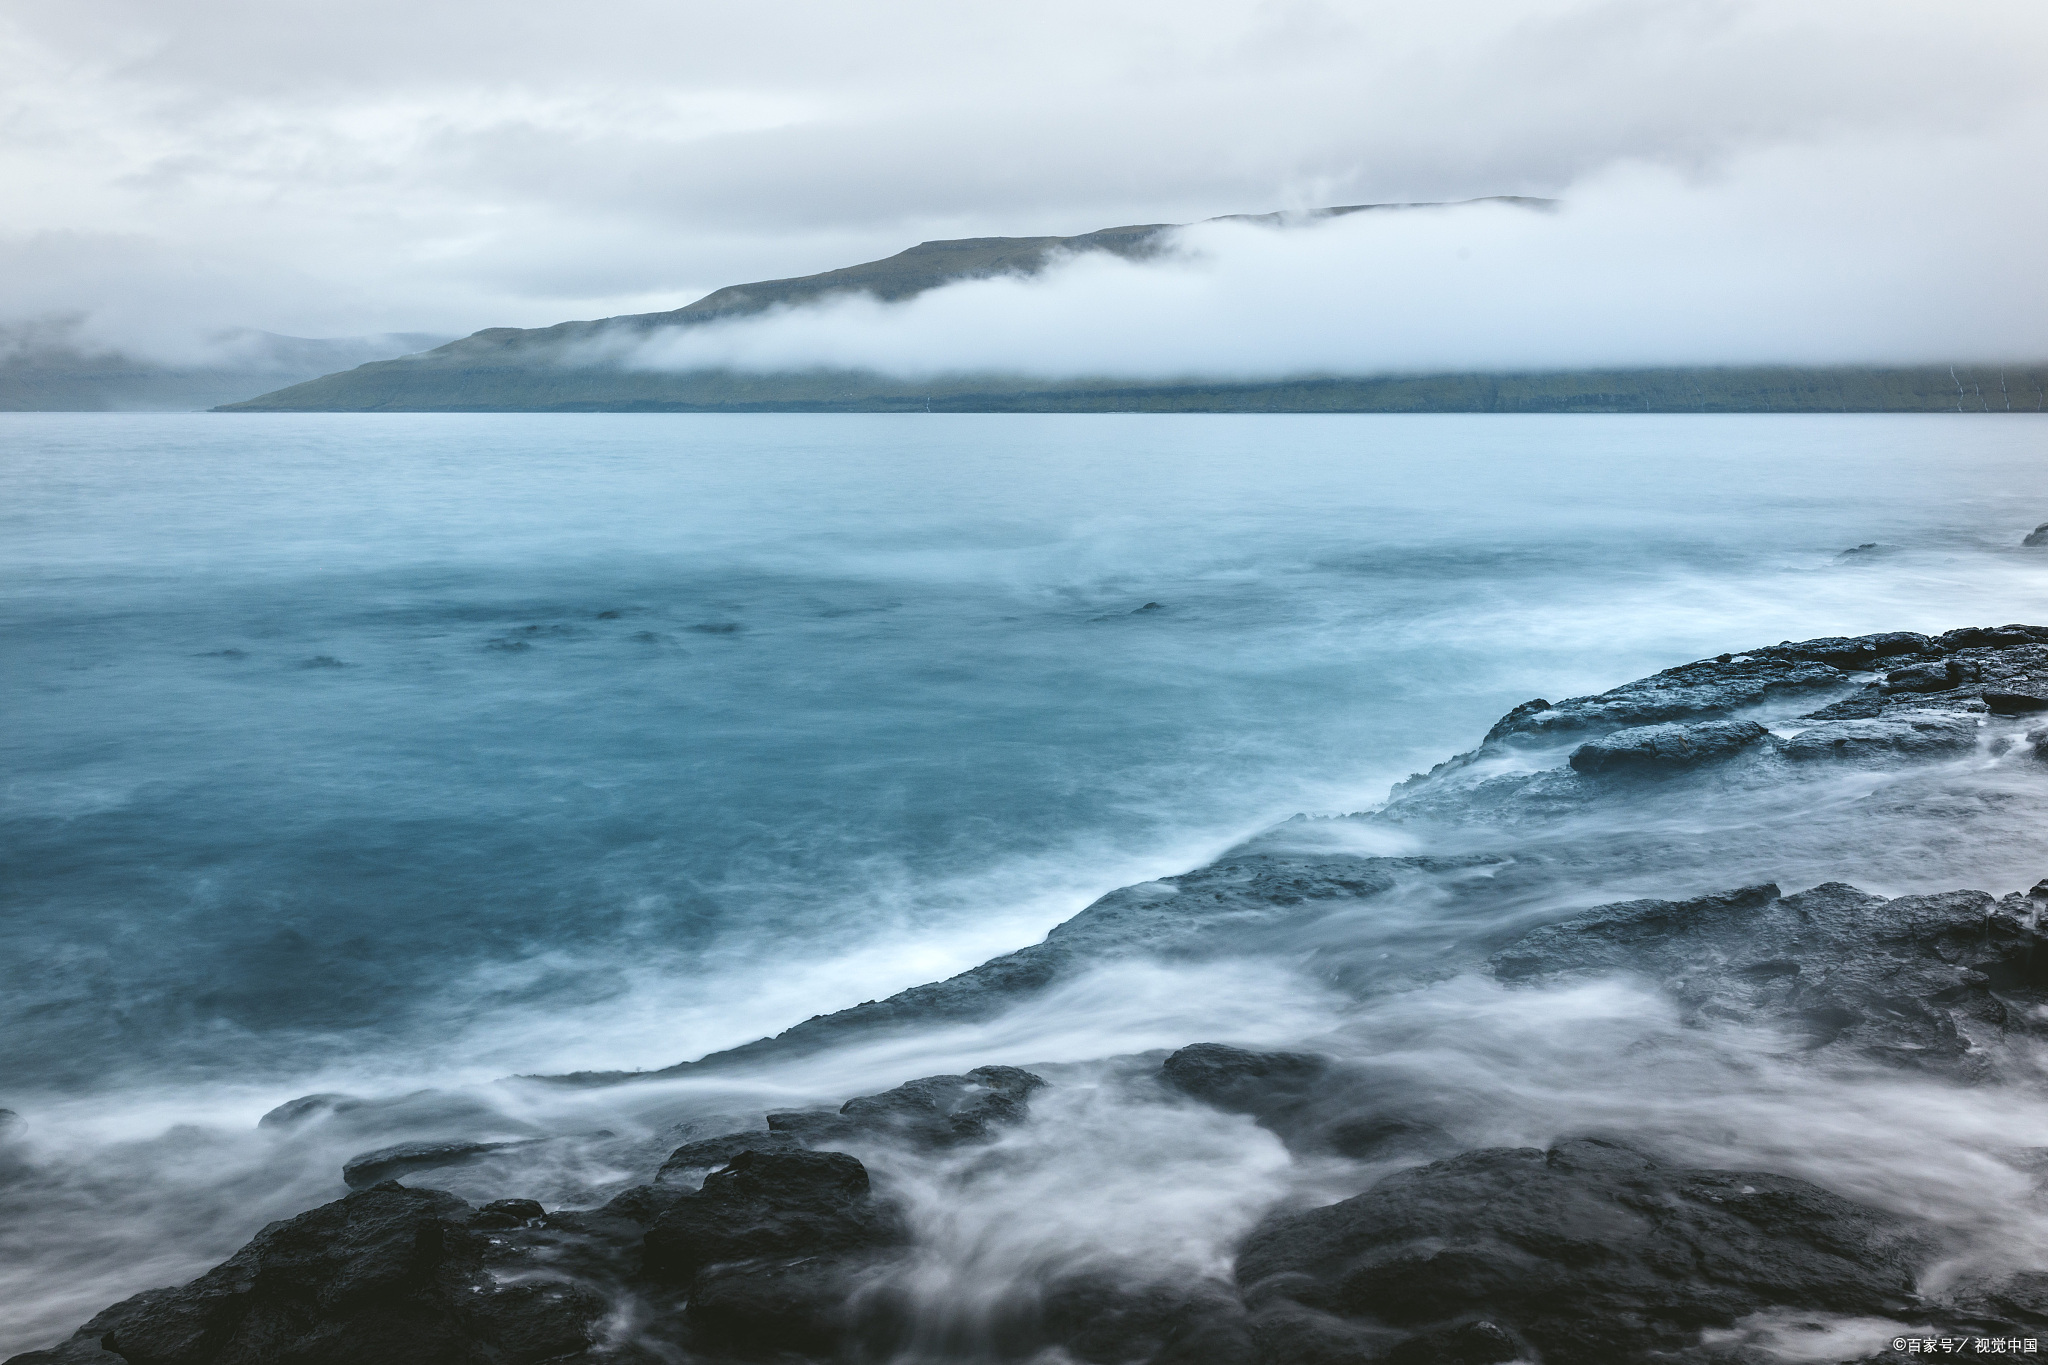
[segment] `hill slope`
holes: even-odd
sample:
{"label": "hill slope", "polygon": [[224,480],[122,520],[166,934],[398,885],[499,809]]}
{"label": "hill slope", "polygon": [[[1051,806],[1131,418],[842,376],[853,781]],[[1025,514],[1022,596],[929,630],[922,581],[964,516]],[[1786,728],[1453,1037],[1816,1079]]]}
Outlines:
{"label": "hill slope", "polygon": [[[221,411],[698,411],[702,412],[957,411],[1403,412],[1764,411],[2040,411],[2048,407],[2048,367],[1737,367],[1388,376],[1326,376],[1246,383],[966,374],[917,379],[856,370],[670,372],[626,369],[600,360],[574,360],[578,345],[634,337],[860,292],[891,303],[961,280],[1037,274],[1059,254],[1101,252],[1139,260],[1160,251],[1171,224],[1141,224],[1067,237],[977,238],[925,242],[888,258],[813,275],[727,286],[676,310],[526,328],[490,328],[418,355],[370,363],[221,407]],[[1237,215],[1211,221],[1285,222],[1444,205],[1341,205],[1304,215]],[[1553,201],[1498,196],[1490,201],[1544,209]]]}

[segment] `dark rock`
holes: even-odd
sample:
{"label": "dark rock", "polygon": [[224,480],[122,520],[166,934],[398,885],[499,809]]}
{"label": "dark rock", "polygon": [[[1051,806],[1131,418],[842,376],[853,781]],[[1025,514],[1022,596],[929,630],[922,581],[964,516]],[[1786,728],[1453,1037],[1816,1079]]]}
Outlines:
{"label": "dark rock", "polygon": [[616,620],[621,618],[621,612],[615,609],[608,609],[596,613],[596,619],[603,620]]}
{"label": "dark rock", "polygon": [[17,1112],[10,1109],[0,1108],[0,1141],[10,1139],[25,1130],[25,1122]]}
{"label": "dark rock", "polygon": [[1883,682],[1883,690],[1887,693],[1910,692],[1935,692],[1945,690],[1963,679],[1961,664],[1952,658],[1938,661],[1913,664],[1886,672]]}
{"label": "dark rock", "polygon": [[1683,902],[1637,901],[1608,906],[1533,932],[1491,957],[1492,970],[1503,981],[1528,981],[1570,973],[1627,971],[1654,978],[1696,1022],[1724,1019],[1758,1022],[1789,1031],[1811,1049],[1831,1048],[1968,1077],[1984,1076],[1994,1064],[1982,1045],[2043,1032],[2036,1015],[2048,1001],[2048,943],[2020,896],[2000,902],[1976,890],[1886,900],[1837,882],[1785,898],[1769,885]]}
{"label": "dark rock", "polygon": [[903,1235],[893,1218],[871,1198],[867,1173],[859,1161],[843,1153],[803,1151],[745,1152],[735,1157],[730,1166],[707,1177],[700,1191],[683,1194],[645,1235],[646,1264],[651,1275],[685,1284],[706,1266],[732,1262],[842,1255],[894,1245]]}
{"label": "dark rock", "polygon": [[1871,685],[1852,695],[1797,719],[1809,722],[1875,718],[1883,712],[1885,695],[1880,685]]}
{"label": "dark rock", "polygon": [[1730,757],[1764,740],[1770,732],[1762,725],[1745,719],[1683,724],[1669,723],[1624,729],[1582,745],[1570,755],[1569,764],[1575,771],[1588,774],[1613,773],[1649,773],[1682,769]]}
{"label": "dark rock", "polygon": [[345,1111],[363,1103],[355,1097],[335,1092],[323,1092],[304,1096],[286,1102],[265,1113],[258,1121],[259,1128],[289,1128],[330,1113]]}
{"label": "dark rock", "polygon": [[2028,693],[2000,692],[1987,690],[1981,695],[1989,711],[1996,715],[2017,715],[2048,711],[2048,699]]}
{"label": "dark rock", "polygon": [[827,1356],[835,1355],[853,1327],[852,1299],[858,1271],[836,1260],[811,1255],[788,1259],[757,1260],[708,1266],[692,1282],[686,1309],[687,1320],[698,1340],[748,1355],[770,1355],[787,1350]]}
{"label": "dark rock", "polygon": [[456,1365],[530,1365],[582,1351],[595,1341],[595,1325],[608,1308],[602,1297],[576,1285],[538,1280],[501,1286],[485,1267],[486,1241],[467,1227],[474,1210],[452,1195],[389,1183],[356,1193],[285,1222],[272,1224],[228,1261],[182,1288],[150,1291],[106,1310],[79,1332],[132,1365]]}
{"label": "dark rock", "polygon": [[1892,1317],[1914,1304],[1916,1275],[1941,1252],[1941,1242],[1925,1225],[1849,1202],[1808,1183],[1768,1174],[1675,1168],[1618,1141],[1578,1138],[1548,1150],[1489,1148],[1391,1175],[1364,1194],[1321,1209],[1271,1218],[1248,1237],[1236,1266],[1249,1305],[1268,1312],[1295,1305],[1372,1326],[1425,1330],[1454,1349],[1477,1349],[1482,1360],[1498,1360],[1480,1318],[1509,1339],[1525,1338],[1549,1365],[1616,1365],[1694,1346],[1701,1331],[1771,1307]]}
{"label": "dark rock", "polygon": [[1139,614],[1163,610],[1165,609],[1163,604],[1156,602],[1148,602],[1135,609],[1129,614]]}
{"label": "dark rock", "polygon": [[9,1357],[3,1365],[127,1365],[126,1359],[103,1350],[99,1334],[87,1335],[81,1333],[52,1348],[32,1351]]}
{"label": "dark rock", "polygon": [[601,1216],[624,1219],[642,1226],[651,1226],[664,1214],[674,1208],[690,1191],[680,1186],[657,1185],[638,1185],[621,1192],[599,1210]]}
{"label": "dark rock", "polygon": [[739,623],[729,622],[706,622],[691,625],[686,628],[692,631],[700,633],[725,635],[737,633],[745,628]]}
{"label": "dark rock", "polygon": [[545,1210],[537,1201],[526,1199],[502,1199],[488,1202],[470,1218],[470,1227],[498,1229],[517,1227],[544,1216]]}
{"label": "dark rock", "polygon": [[2021,544],[2026,547],[2048,547],[2048,523],[2044,523],[2023,538]]}
{"label": "dark rock", "polygon": [[1127,1362],[1186,1362],[1190,1365],[1256,1365],[1242,1302],[1230,1285],[1213,1282],[1134,1284],[1109,1275],[1069,1275],[1045,1287],[1040,1296],[1036,1322],[1020,1323],[1007,1345],[1018,1357],[1052,1351],[1065,1358],[1108,1365],[1123,1365]]}
{"label": "dark rock", "polygon": [[364,1189],[409,1171],[430,1169],[462,1164],[478,1156],[500,1150],[535,1145],[545,1139],[488,1142],[454,1139],[445,1141],[403,1143],[360,1154],[348,1160],[342,1168],[343,1181],[352,1189]]}
{"label": "dark rock", "polygon": [[1027,1114],[1029,1094],[1045,1084],[1041,1077],[1014,1067],[979,1067],[966,1074],[924,1077],[884,1093],[850,1099],[839,1110],[783,1111],[766,1116],[771,1133],[788,1135],[808,1145],[862,1138],[890,1138],[923,1146],[944,1146],[989,1138],[995,1125],[1018,1122]]}
{"label": "dark rock", "polygon": [[1410,1116],[1383,1112],[1375,1104],[1362,1080],[1323,1056],[1297,1053],[1260,1053],[1206,1042],[1178,1050],[1162,1065],[1161,1078],[1170,1087],[1225,1111],[1246,1114],[1298,1152],[1337,1154],[1360,1159],[1406,1152],[1443,1151],[1455,1145],[1442,1129]]}
{"label": "dark rock", "polygon": [[1899,758],[1936,758],[1968,751],[1978,742],[1978,726],[1971,716],[1938,712],[1896,712],[1878,718],[1824,721],[1806,728],[1781,744],[1779,751],[1786,759],[1798,762],[1829,761],[1887,761]]}
{"label": "dark rock", "polygon": [[733,1133],[691,1142],[676,1148],[656,1174],[656,1183],[675,1183],[689,1180],[692,1175],[724,1167],[742,1152],[791,1150],[804,1146],[793,1132],[753,1130]]}
{"label": "dark rock", "polygon": [[1384,1356],[1385,1365],[1499,1365],[1527,1358],[1529,1350],[1516,1336],[1494,1323],[1482,1320],[1457,1325],[1421,1334],[1399,1344]]}

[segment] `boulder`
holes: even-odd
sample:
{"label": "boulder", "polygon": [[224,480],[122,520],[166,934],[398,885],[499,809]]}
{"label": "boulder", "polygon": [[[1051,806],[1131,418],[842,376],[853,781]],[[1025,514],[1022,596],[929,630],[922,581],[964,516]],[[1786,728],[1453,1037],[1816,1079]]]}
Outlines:
{"label": "boulder", "polygon": [[779,1151],[799,1149],[804,1145],[793,1132],[749,1130],[693,1141],[675,1149],[656,1173],[656,1184],[699,1183],[704,1174],[726,1166],[741,1153],[751,1151]]}
{"label": "boulder", "polygon": [[1018,1122],[1028,1113],[1028,1095],[1045,1084],[1042,1078],[1015,1067],[983,1066],[965,1074],[924,1077],[883,1093],[852,1098],[837,1110],[783,1111],[766,1116],[771,1135],[786,1135],[809,1146],[853,1139],[891,1139],[925,1147],[941,1147],[990,1138],[996,1126]]}
{"label": "boulder", "polygon": [[541,1279],[501,1285],[486,1269],[487,1240],[468,1226],[476,1211],[452,1195],[387,1182],[268,1227],[228,1261],[183,1287],[148,1291],[102,1312],[53,1358],[67,1363],[95,1359],[82,1343],[93,1343],[130,1365],[483,1365],[533,1365],[582,1351],[596,1341],[596,1325],[609,1308],[603,1297],[577,1285]]}
{"label": "boulder", "polygon": [[1962,680],[1962,667],[1954,658],[1912,664],[1886,672],[1881,689],[1887,693],[1912,692],[1936,692],[1946,690]]}
{"label": "boulder", "polygon": [[1750,720],[1725,720],[1688,724],[1669,723],[1623,729],[1584,744],[1571,753],[1568,765],[1583,774],[1647,774],[1680,770],[1731,757],[1767,738],[1769,732],[1765,726]]}
{"label": "boulder", "polygon": [[894,1218],[871,1198],[866,1170],[857,1159],[843,1153],[796,1150],[740,1153],[727,1168],[708,1176],[699,1192],[684,1194],[647,1232],[644,1245],[647,1271],[666,1282],[687,1283],[707,1266],[724,1263],[834,1256],[892,1246],[904,1236]]}
{"label": "boulder", "polygon": [[1917,1274],[1943,1252],[1942,1240],[1929,1226],[1850,1202],[1806,1182],[1764,1173],[1678,1168],[1621,1141],[1582,1137],[1548,1149],[1485,1149],[1393,1174],[1359,1196],[1323,1208],[1273,1217],[1252,1232],[1237,1259],[1236,1278],[1253,1310],[1282,1316],[1302,1308],[1362,1326],[1429,1334],[1444,1350],[1415,1346],[1415,1358],[1501,1360],[1500,1342],[1530,1342],[1548,1365],[1622,1365],[1698,1345],[1700,1331],[1773,1307],[1890,1317],[1914,1310]]}

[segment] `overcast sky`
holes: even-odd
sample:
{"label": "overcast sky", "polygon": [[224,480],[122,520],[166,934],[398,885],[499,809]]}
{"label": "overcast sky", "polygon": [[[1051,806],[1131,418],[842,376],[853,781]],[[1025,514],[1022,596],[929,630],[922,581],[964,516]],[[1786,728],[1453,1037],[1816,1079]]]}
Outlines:
{"label": "overcast sky", "polygon": [[[1874,269],[1931,270],[1930,244],[1981,227],[1959,250],[2014,257],[1946,261],[1961,273],[2010,272],[2018,288],[2037,289],[2048,8],[2034,0],[1899,4],[1876,0],[1723,0],[1368,3],[1063,0],[999,7],[940,0],[732,5],[668,0],[349,0],[10,0],[0,11],[0,321],[83,311],[102,335],[137,342],[233,324],[303,335],[470,330],[673,307],[726,283],[831,269],[935,237],[1045,233],[1323,204],[1523,194],[1614,198],[1628,184],[1683,214],[1688,196],[1784,187],[1787,220],[1853,222],[1890,209],[1907,227],[1898,246],[1861,241]],[[1764,265],[1774,244],[1755,224],[1722,235]]]}

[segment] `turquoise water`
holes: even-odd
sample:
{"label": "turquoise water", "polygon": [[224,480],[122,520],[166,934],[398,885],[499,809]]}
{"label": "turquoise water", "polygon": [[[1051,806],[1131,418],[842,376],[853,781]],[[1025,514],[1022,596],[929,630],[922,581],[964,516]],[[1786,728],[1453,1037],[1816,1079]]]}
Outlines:
{"label": "turquoise water", "polygon": [[[459,1086],[512,1072],[663,1066],[960,969],[1031,941],[1111,887],[1188,868],[1293,812],[1368,808],[1398,779],[1468,746],[1515,702],[1595,691],[1686,659],[1788,638],[2048,619],[2048,555],[2017,544],[2048,512],[2048,421],[2027,417],[246,416],[0,414],[0,649],[4,649],[0,1097],[86,1169],[96,1143],[121,1144],[141,1181],[177,1165],[183,1202],[154,1208],[152,1260],[79,1234],[68,1262],[21,1217],[6,1246],[0,1350],[69,1326],[120,1291],[174,1279],[308,1197],[300,1177],[194,1173],[192,1148],[305,1090]],[[50,1177],[74,1219],[136,1204],[113,1188]]]}
{"label": "turquoise water", "polygon": [[[307,1075],[337,1065],[398,1072],[662,1065],[938,974],[1032,939],[1105,888],[1181,867],[1294,810],[1356,810],[1526,697],[1597,689],[1684,658],[1784,637],[2048,617],[2048,574],[2011,546],[2048,512],[2043,423],[1952,418],[133,416],[8,414],[4,420],[6,988],[7,1071],[15,1091]],[[1839,550],[1874,540],[1901,554],[1842,566]]]}

